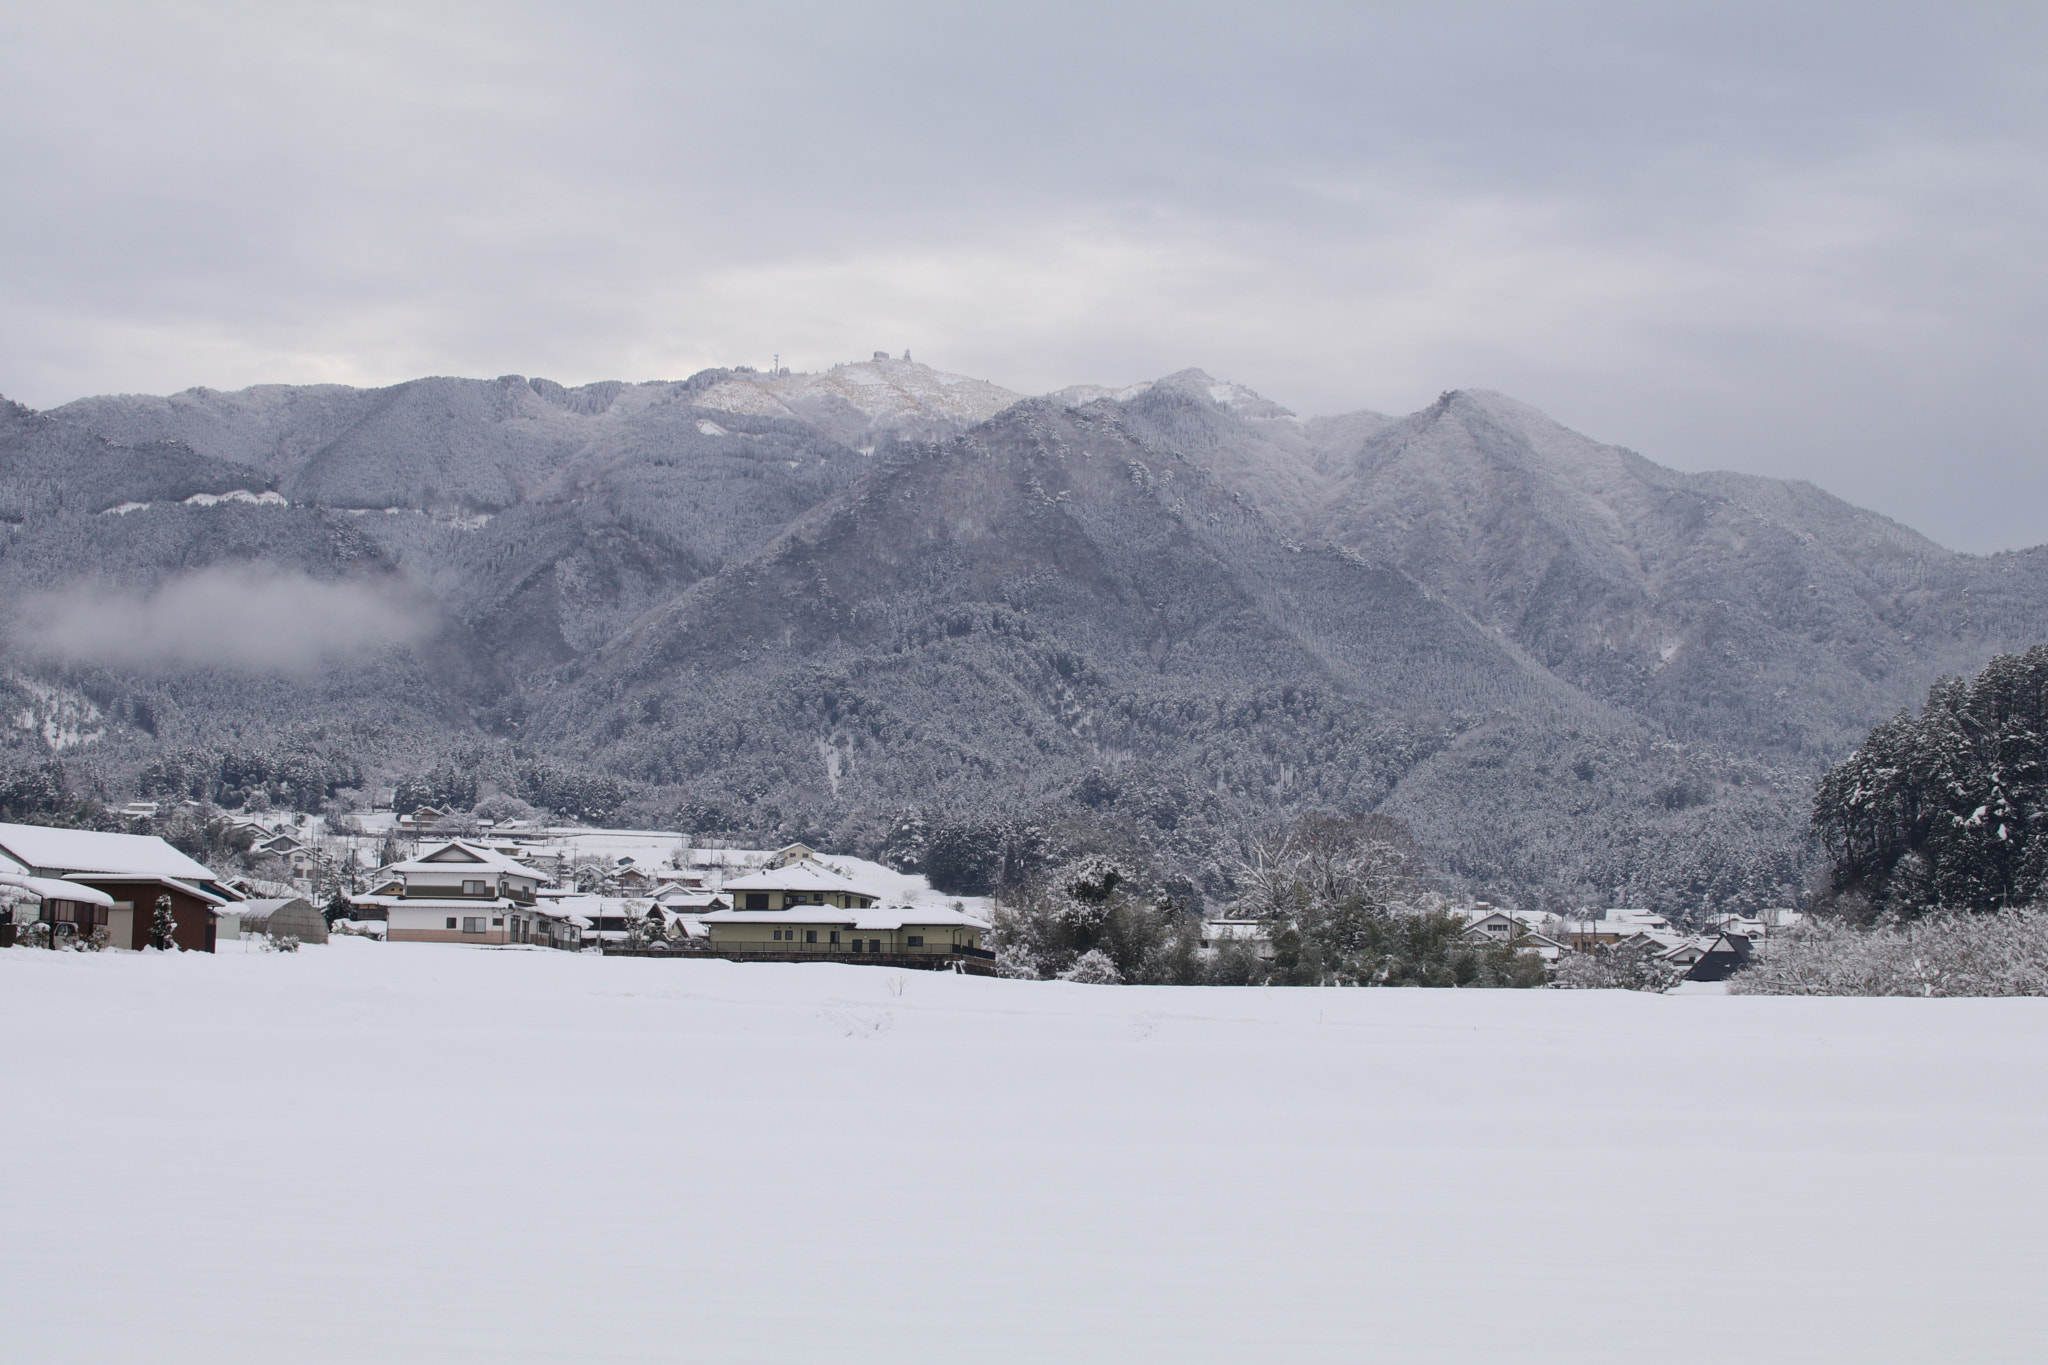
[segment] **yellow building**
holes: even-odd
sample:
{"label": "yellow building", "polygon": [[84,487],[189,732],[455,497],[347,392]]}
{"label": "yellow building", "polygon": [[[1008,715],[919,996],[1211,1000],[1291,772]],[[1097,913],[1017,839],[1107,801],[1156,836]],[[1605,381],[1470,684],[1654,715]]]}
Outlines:
{"label": "yellow building", "polygon": [[988,924],[965,913],[946,909],[904,908],[849,910],[806,904],[779,910],[721,910],[697,918],[707,931],[708,947],[713,953],[778,955],[796,958],[872,957],[876,956],[993,958],[983,944]]}
{"label": "yellow building", "polygon": [[800,845],[780,852],[768,867],[725,882],[723,893],[731,907],[692,918],[704,931],[706,952],[735,959],[796,961],[825,960],[922,967],[950,966],[976,973],[992,972],[993,953],[984,945],[989,924],[963,911],[946,908],[881,907],[881,893],[833,871]]}
{"label": "yellow building", "polygon": [[807,857],[754,872],[725,882],[722,889],[734,911],[778,911],[801,906],[831,907],[837,909],[869,909],[876,905],[879,895]]}

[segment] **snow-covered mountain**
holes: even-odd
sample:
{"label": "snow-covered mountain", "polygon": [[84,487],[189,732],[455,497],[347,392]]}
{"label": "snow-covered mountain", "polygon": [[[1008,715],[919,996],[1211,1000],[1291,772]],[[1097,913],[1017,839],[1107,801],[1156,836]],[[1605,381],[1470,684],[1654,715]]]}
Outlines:
{"label": "snow-covered mountain", "polygon": [[2048,632],[2048,553],[1963,557],[1803,483],[1676,471],[1577,434],[1504,395],[1459,390],[1414,414],[1302,418],[1244,388],[1192,370],[1119,390],[1074,388],[1041,399],[881,356],[814,375],[715,369],[679,382],[561,386],[541,379],[428,379],[377,390],[316,386],[86,399],[49,413],[0,411],[0,596],[16,605],[87,582],[131,596],[223,562],[404,592],[433,613],[432,638],[296,678],[182,664],[157,670],[37,657],[16,630],[1,688],[30,720],[10,733],[14,762],[47,752],[44,692],[92,706],[99,739],[72,743],[118,788],[161,754],[271,742],[346,748],[369,772],[413,772],[439,760],[602,777],[653,820],[878,853],[908,830],[989,811],[1079,812],[1217,874],[1236,831],[1288,809],[1384,809],[1407,817],[1449,872],[1503,892],[1564,898],[1778,898],[1798,880],[1810,777],[1932,680]]}
{"label": "snow-covered mountain", "polygon": [[848,431],[857,438],[860,428],[897,435],[926,435],[964,428],[992,417],[1024,396],[984,380],[940,371],[912,361],[907,353],[899,360],[877,351],[871,361],[836,365],[822,373],[735,371],[693,396],[695,405],[739,414],[792,418],[839,435]]}

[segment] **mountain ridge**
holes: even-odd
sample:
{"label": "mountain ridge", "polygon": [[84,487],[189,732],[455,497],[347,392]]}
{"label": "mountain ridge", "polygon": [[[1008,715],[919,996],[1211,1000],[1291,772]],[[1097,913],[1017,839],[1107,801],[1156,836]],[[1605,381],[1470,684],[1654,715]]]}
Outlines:
{"label": "mountain ridge", "polygon": [[[1727,473],[1686,474],[1582,436],[1507,395],[1453,389],[1419,412],[1307,418],[1197,369],[1114,390],[1081,386],[1037,398],[883,357],[812,376],[719,369],[660,383],[428,379],[371,391],[324,386],[90,399],[0,423],[0,497],[21,508],[0,558],[0,589],[31,595],[85,566],[139,588],[220,560],[303,564],[312,574],[394,574],[438,602],[447,624],[433,648],[466,668],[406,672],[409,703],[379,711],[373,681],[297,692],[300,722],[339,728],[383,771],[464,746],[505,775],[534,756],[629,782],[662,817],[879,850],[906,812],[1037,806],[1121,822],[1225,894],[1233,834],[1287,809],[1385,810],[1406,817],[1447,873],[1491,893],[1570,899],[1626,889],[1752,904],[1797,893],[1807,787],[1817,769],[1936,678],[2037,637],[2048,617],[2048,552],[1966,557],[1809,485]],[[207,720],[227,684],[37,660],[10,646],[12,674],[42,686],[93,687],[109,723],[91,753],[117,784],[163,745],[279,728],[231,704]],[[82,522],[55,494],[66,460],[103,471],[85,482],[146,510]],[[217,493],[278,489],[293,505],[219,510],[166,501],[180,489]],[[146,734],[123,720],[139,707],[171,721]]]}

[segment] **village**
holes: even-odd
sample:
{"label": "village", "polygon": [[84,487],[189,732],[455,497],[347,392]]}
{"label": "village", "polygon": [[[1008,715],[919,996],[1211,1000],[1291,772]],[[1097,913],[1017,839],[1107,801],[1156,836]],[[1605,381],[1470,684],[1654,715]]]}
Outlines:
{"label": "village", "polygon": [[[924,877],[795,844],[772,850],[700,846],[683,834],[496,821],[425,807],[403,812],[374,812],[333,831],[319,815],[232,816],[256,872],[220,873],[156,836],[0,823],[0,943],[60,949],[291,950],[341,935],[405,942],[747,961],[823,961],[1001,975],[993,932],[999,907],[995,898],[941,895]],[[1690,933],[1648,908],[1612,908],[1570,916],[1505,909],[1469,899],[1458,906],[1465,944],[1534,958],[1552,972],[1570,959],[1621,956],[1653,964],[1671,981],[1719,982],[1759,957],[1801,917],[1790,909],[1711,917]],[[1201,919],[1198,952],[1206,958],[1233,951],[1271,962],[1279,924],[1225,911]],[[145,827],[167,813],[157,802],[132,802],[118,812],[132,827]]]}

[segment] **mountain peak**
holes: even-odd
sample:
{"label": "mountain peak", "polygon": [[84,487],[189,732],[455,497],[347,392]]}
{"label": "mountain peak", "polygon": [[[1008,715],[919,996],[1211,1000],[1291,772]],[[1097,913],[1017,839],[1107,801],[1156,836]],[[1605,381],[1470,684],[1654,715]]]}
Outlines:
{"label": "mountain peak", "polygon": [[1064,406],[1076,407],[1104,399],[1124,402],[1150,392],[1167,392],[1192,397],[1248,418],[1301,420],[1292,411],[1267,399],[1248,387],[1232,381],[1220,381],[1200,368],[1188,368],[1152,381],[1145,381],[1119,389],[1093,385],[1075,385],[1047,395]]}
{"label": "mountain peak", "polygon": [[839,364],[822,373],[733,370],[690,399],[695,406],[743,414],[814,420],[826,409],[851,410],[878,427],[933,424],[976,424],[1019,401],[1023,395],[978,378],[941,371],[910,359],[907,351],[900,360],[877,351],[871,360]]}

